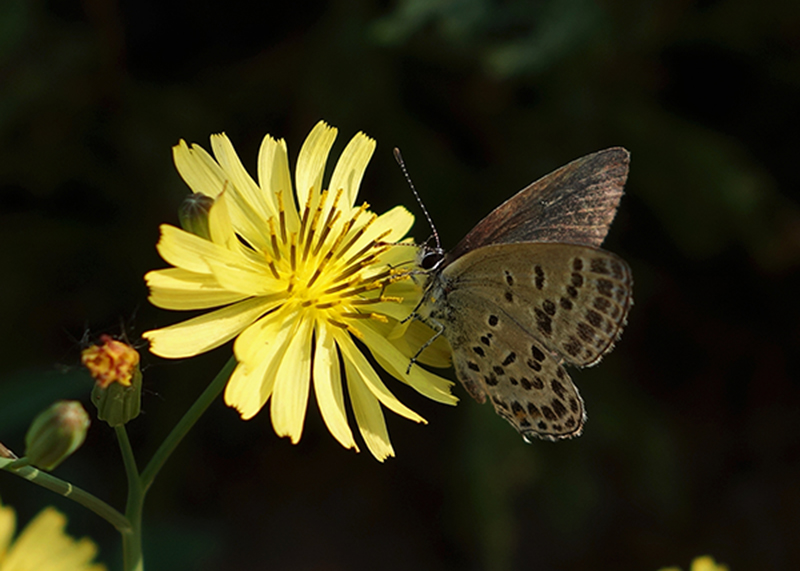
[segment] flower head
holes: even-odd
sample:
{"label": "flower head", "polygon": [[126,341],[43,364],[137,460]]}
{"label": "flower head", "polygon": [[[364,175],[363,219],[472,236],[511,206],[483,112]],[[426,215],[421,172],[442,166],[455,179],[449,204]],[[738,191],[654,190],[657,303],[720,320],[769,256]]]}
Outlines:
{"label": "flower head", "polygon": [[100,336],[101,344],[91,346],[83,350],[81,356],[82,363],[88,370],[99,386],[105,388],[115,382],[125,386],[131,386],[131,380],[138,367],[140,357],[138,352],[130,345],[114,339],[108,335],[104,334]]}
{"label": "flower head", "polygon": [[[346,448],[357,448],[347,420],[343,387],[346,383],[355,418],[367,446],[379,461],[393,454],[380,405],[417,422],[425,421],[393,396],[356,342],[363,343],[380,366],[430,399],[453,404],[456,399],[449,393],[452,383],[416,366],[407,376],[405,372],[412,350],[406,339],[427,327],[416,321],[399,325],[419,300],[420,290],[401,268],[412,263],[416,249],[397,244],[410,229],[414,217],[401,206],[377,217],[366,203],[356,206],[356,195],[376,142],[359,132],[341,153],[326,190],[323,186],[324,170],[337,131],[320,121],[311,132],[298,155],[293,193],[285,141],[266,136],[258,158],[258,184],[248,175],[225,134],[210,137],[215,159],[198,146],[181,142],[173,149],[177,169],[192,190],[214,200],[208,214],[209,239],[163,224],[157,251],[173,267],[146,274],[152,304],[170,310],[218,309],[166,328],[144,333],[154,353],[167,358],[191,357],[236,338],[234,351],[238,364],[226,387],[225,401],[249,420],[269,401],[272,422],[276,433],[297,442],[301,436],[311,383],[321,412],[332,435]],[[448,366],[449,350],[444,342],[433,344],[420,358],[424,364]]]}
{"label": "flower head", "polygon": [[12,541],[16,525],[16,516],[13,509],[0,505],[0,571],[6,571],[26,569],[35,569],[39,571],[102,571],[106,569],[104,565],[92,563],[97,553],[97,547],[91,539],[84,538],[77,541],[65,533],[66,519],[63,514],[51,507],[40,512],[25,528],[16,539]]}

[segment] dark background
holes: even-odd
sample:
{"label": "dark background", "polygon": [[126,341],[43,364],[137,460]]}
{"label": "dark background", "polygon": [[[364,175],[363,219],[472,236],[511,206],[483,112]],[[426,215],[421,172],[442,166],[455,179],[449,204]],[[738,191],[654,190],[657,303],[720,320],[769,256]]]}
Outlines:
{"label": "dark background", "polygon": [[[635,302],[624,338],[599,367],[572,372],[590,412],[584,436],[572,442],[525,444],[507,424],[455,387],[462,401],[456,409],[436,404],[391,381],[394,394],[430,421],[425,427],[386,413],[397,457],[379,465],[369,454],[344,451],[327,432],[312,400],[302,441],[297,447],[274,436],[266,411],[247,423],[218,401],[176,452],[153,488],[145,510],[147,569],[256,570],[432,569],[653,570],[709,553],[736,571],[800,569],[800,334],[800,4],[783,0],[674,1],[510,0],[276,2],[3,0],[0,14],[0,441],[21,453],[25,428],[34,414],[58,397],[87,399],[91,384],[77,367],[83,336],[126,332],[131,338],[184,317],[148,306],[142,275],[164,265],[155,252],[159,223],[177,223],[176,209],[188,191],[172,165],[171,148],[181,137],[209,148],[208,135],[225,130],[252,173],[260,139],[267,133],[287,138],[292,162],[310,128],[322,118],[341,129],[334,154],[360,129],[379,140],[360,193],[379,213],[400,202],[419,214],[413,235],[423,241],[429,232],[390,153],[398,145],[444,240],[451,247],[493,207],[536,178],[581,155],[616,144],[633,154],[627,193],[605,246],[630,262],[635,276]],[[144,414],[128,428],[142,464],[229,356],[230,346],[185,362],[167,362],[145,352]],[[126,486],[114,433],[97,421],[84,448],[55,472],[122,508]],[[118,568],[118,538],[109,525],[77,505],[1,472],[0,495],[25,521],[51,502],[70,515],[70,533],[93,536],[101,545],[101,559]]]}

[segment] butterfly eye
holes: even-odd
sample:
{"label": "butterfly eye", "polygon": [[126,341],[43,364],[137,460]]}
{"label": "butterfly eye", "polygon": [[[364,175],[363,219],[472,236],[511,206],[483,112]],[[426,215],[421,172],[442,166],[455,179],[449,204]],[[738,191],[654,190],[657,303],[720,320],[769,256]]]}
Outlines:
{"label": "butterfly eye", "polygon": [[424,252],[419,262],[420,267],[425,270],[430,270],[438,266],[444,257],[443,251],[436,249],[432,249]]}

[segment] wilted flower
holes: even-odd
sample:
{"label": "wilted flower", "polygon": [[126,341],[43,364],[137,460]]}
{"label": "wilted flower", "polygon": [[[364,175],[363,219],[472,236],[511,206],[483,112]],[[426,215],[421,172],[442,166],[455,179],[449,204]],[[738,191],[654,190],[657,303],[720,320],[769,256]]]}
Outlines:
{"label": "wilted flower", "polygon": [[81,360],[99,386],[104,388],[115,382],[125,386],[131,386],[133,375],[138,372],[138,368],[140,357],[138,352],[130,345],[114,339],[108,335],[104,334],[100,336],[101,344],[93,345],[83,350],[81,356]]}

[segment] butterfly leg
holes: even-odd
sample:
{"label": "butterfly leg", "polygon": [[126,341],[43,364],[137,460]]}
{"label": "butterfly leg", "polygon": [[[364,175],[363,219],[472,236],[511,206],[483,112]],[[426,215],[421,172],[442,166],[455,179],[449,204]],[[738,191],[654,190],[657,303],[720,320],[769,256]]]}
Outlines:
{"label": "butterfly leg", "polygon": [[[418,311],[423,304],[427,301],[428,295],[428,290],[426,290],[421,297],[419,301],[414,308],[407,317],[401,320],[399,324],[404,324],[412,319],[417,319],[422,320],[422,318],[419,314]],[[438,333],[441,334],[441,331]],[[439,323],[439,325],[443,328]]]}
{"label": "butterfly leg", "polygon": [[[410,359],[406,372],[406,374],[409,374],[412,367],[416,362],[419,356],[444,332],[444,325],[432,318],[428,318],[425,322],[434,326],[435,331],[434,335],[427,340]],[[416,316],[415,312],[408,317]]]}

